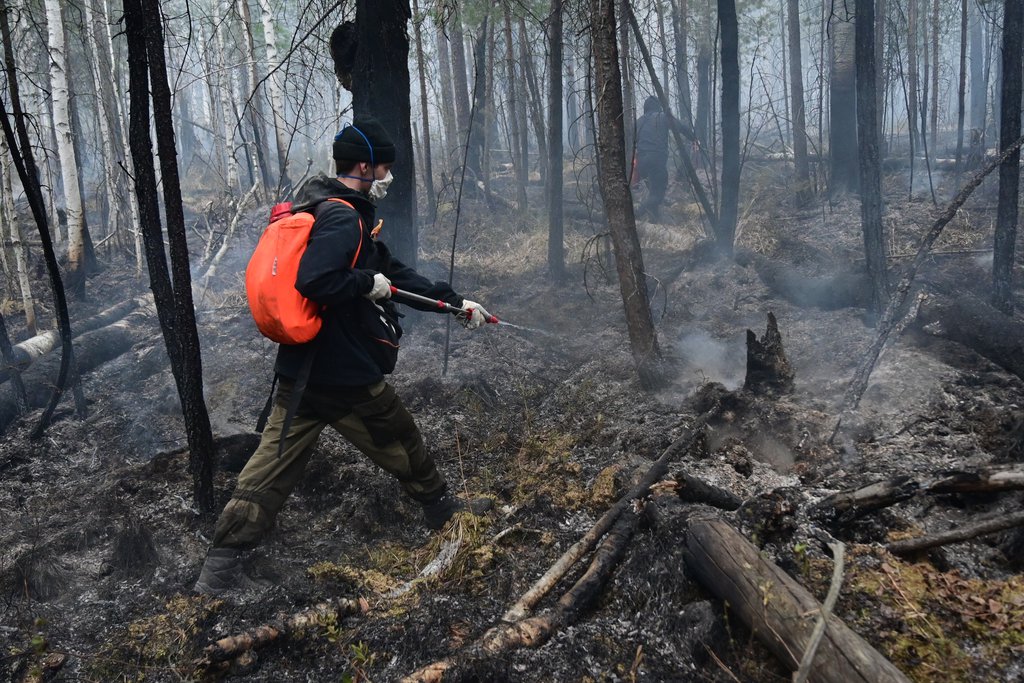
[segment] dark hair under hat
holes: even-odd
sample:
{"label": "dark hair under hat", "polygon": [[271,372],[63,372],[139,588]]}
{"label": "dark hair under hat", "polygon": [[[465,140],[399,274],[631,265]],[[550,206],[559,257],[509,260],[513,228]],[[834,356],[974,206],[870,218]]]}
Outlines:
{"label": "dark hair under hat", "polygon": [[354,120],[352,124],[345,127],[335,137],[333,145],[333,156],[334,160],[369,162],[374,164],[393,163],[396,157],[396,151],[393,141],[379,121],[371,117]]}

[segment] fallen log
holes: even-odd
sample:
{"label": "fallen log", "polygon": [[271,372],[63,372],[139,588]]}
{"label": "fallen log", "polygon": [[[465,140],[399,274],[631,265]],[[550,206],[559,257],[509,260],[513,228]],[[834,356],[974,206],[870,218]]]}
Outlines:
{"label": "fallen log", "polygon": [[223,638],[203,649],[204,658],[198,663],[205,668],[218,663],[226,661],[302,630],[335,622],[345,616],[369,612],[369,606],[365,599],[340,599],[330,602],[322,603],[304,611],[292,615],[280,614],[277,619],[240,634]]}
{"label": "fallen log", "polygon": [[924,302],[918,316],[918,322],[926,332],[961,344],[1017,376],[1024,379],[1024,322],[1004,314],[977,297],[970,295],[965,295],[958,298]]}
{"label": "fallen log", "polygon": [[737,510],[744,501],[730,491],[709,484],[700,479],[682,471],[673,475],[675,482],[673,487],[680,500],[687,503],[702,503],[728,511]]}
{"label": "fallen log", "polygon": [[[689,522],[687,564],[706,588],[727,605],[776,656],[787,667],[796,672],[802,654],[810,643],[816,617],[821,613],[822,606],[809,592],[778,567],[762,557],[757,548],[723,520],[703,519]],[[879,683],[892,681],[905,682],[909,680],[893,664],[832,614],[827,619],[825,630],[810,670],[811,679],[827,683]]]}
{"label": "fallen log", "polygon": [[403,683],[436,683],[478,679],[475,669],[481,661],[493,658],[503,652],[520,647],[539,647],[561,628],[574,622],[599,594],[624,553],[639,521],[639,516],[630,511],[619,517],[595,553],[588,569],[572,587],[562,596],[554,607],[534,616],[510,623],[501,623],[488,630],[478,640],[455,656],[426,665],[403,679]]}
{"label": "fallen log", "polygon": [[[54,349],[60,341],[59,331],[55,330],[48,330],[12,346],[12,354],[9,362],[0,367],[0,383],[5,382],[10,378],[14,369],[22,372],[36,360]],[[151,297],[140,297],[135,299],[125,300],[85,320],[73,322],[73,332],[76,339],[85,333],[106,326],[123,318],[130,312],[151,301]]]}
{"label": "fallen log", "polygon": [[[119,321],[105,327],[83,334],[75,339],[74,346],[78,372],[85,374],[102,364],[119,356],[136,344],[157,333],[152,323],[156,311],[150,302]],[[49,401],[61,362],[60,353],[53,352],[45,355],[21,375],[25,384],[29,409],[42,408]],[[8,382],[0,387],[0,434],[4,433],[18,415],[14,393]]]}
{"label": "fallen log", "polygon": [[839,492],[820,501],[812,507],[812,514],[820,518],[832,516],[841,522],[847,522],[871,512],[911,498],[921,494],[982,493],[995,493],[1018,490],[1024,490],[1024,465],[1013,464],[966,470],[956,470],[944,471],[928,477],[916,478],[906,475],[872,483],[858,488]]}
{"label": "fallen log", "polygon": [[886,545],[886,549],[896,555],[908,555],[932,548],[973,539],[980,536],[1024,525],[1024,510],[1013,513],[992,517],[973,524],[957,528],[944,532],[893,542]]}

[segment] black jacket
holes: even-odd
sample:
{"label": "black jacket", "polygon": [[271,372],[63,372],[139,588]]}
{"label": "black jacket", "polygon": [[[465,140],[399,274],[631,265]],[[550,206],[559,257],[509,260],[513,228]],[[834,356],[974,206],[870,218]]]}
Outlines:
{"label": "black jacket", "polygon": [[[323,325],[316,339],[303,345],[280,345],[275,369],[281,376],[297,379],[305,356],[312,351],[315,355],[309,379],[310,384],[364,386],[378,382],[393,369],[400,329],[395,304],[385,300],[380,309],[363,296],[372,289],[374,273],[381,272],[396,287],[461,307],[464,301],[447,283],[430,281],[393,257],[385,244],[371,238],[370,231],[375,224],[375,207],[364,194],[349,188],[334,178],[320,176],[309,179],[300,189],[293,210],[312,212],[315,218],[307,248],[299,264],[296,287],[305,297],[323,306]],[[341,198],[353,205],[356,211],[338,202],[328,202],[328,198]],[[397,328],[397,334],[391,334],[383,320]],[[439,310],[430,306],[416,305],[421,310]],[[362,241],[360,246],[360,216],[362,220]],[[355,266],[349,267],[358,251]]]}

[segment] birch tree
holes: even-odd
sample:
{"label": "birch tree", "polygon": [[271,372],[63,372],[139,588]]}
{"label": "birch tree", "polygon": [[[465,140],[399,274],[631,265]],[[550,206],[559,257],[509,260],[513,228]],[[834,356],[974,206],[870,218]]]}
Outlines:
{"label": "birch tree", "polygon": [[53,107],[53,125],[57,138],[57,146],[68,230],[67,275],[69,289],[79,294],[84,294],[85,278],[85,232],[82,196],[79,191],[78,167],[75,158],[68,83],[64,26],[60,0],[45,0],[50,68],[50,82]]}
{"label": "birch tree", "polygon": [[2,186],[0,190],[2,197],[2,212],[3,222],[9,238],[14,263],[12,264],[20,295],[27,331],[31,337],[38,332],[34,300],[28,270],[28,251],[22,236],[20,221],[18,221],[11,176],[12,170],[11,157],[5,137],[0,136],[0,164],[2,164]]}
{"label": "birch tree", "polygon": [[211,77],[211,82],[216,84],[220,114],[219,118],[221,126],[220,133],[223,140],[223,159],[225,166],[226,194],[230,196],[239,190],[239,165],[235,154],[234,133],[236,129],[232,116],[233,104],[233,69],[228,56],[226,34],[229,30],[228,21],[230,14],[230,0],[214,0],[214,15],[216,54],[215,69]]}
{"label": "birch tree", "polygon": [[282,82],[283,74],[279,71],[280,59],[278,55],[275,20],[270,0],[259,0],[266,50],[266,61],[270,72],[267,81],[269,86],[273,124],[278,158],[278,187],[282,188],[290,184],[287,170],[288,150],[288,145],[285,127],[285,101]]}

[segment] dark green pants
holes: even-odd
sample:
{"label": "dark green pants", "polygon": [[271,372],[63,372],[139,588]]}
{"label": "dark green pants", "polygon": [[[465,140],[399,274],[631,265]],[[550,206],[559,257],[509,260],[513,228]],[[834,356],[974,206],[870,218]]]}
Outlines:
{"label": "dark green pants", "polygon": [[419,501],[431,500],[442,494],[446,485],[433,460],[427,453],[420,433],[412,417],[390,385],[383,381],[368,387],[307,386],[290,425],[282,456],[277,457],[282,429],[293,382],[281,379],[274,406],[258,447],[241,472],[234,493],[218,519],[213,540],[213,547],[251,548],[258,544],[269,529],[288,496],[300,480],[322,430],[329,424],[379,466],[396,477],[407,494]]}

